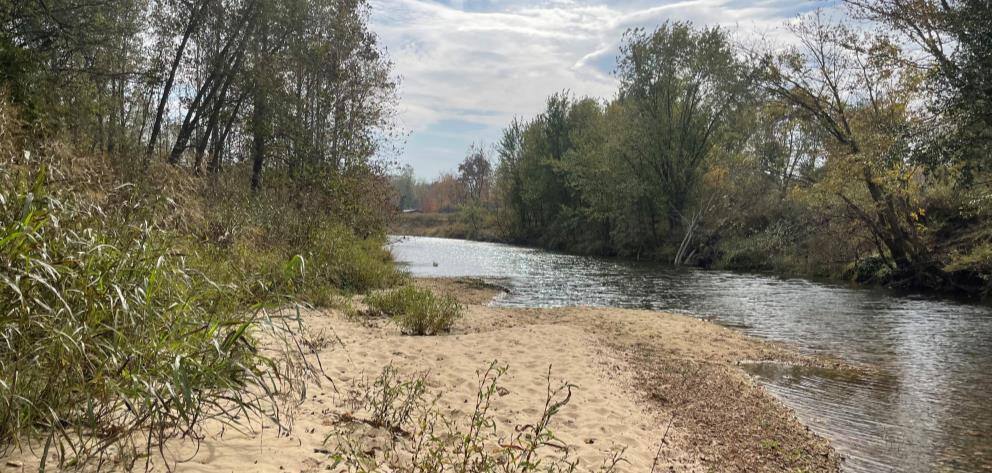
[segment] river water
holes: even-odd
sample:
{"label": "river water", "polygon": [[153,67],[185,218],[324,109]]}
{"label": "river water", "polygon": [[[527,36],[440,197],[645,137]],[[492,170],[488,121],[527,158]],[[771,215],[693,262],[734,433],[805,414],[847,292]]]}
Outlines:
{"label": "river water", "polygon": [[831,440],[844,459],[844,471],[869,472],[992,471],[992,307],[929,297],[898,295],[885,291],[848,288],[844,286],[750,274],[673,268],[662,265],[569,255],[506,245],[422,237],[395,237],[390,244],[394,256],[415,276],[468,276],[500,278],[511,292],[494,303],[512,307],[600,306],[656,309],[709,318],[759,337],[791,343],[808,353],[825,353],[877,367],[882,374],[865,379],[853,379],[827,372],[783,368],[769,365],[752,367],[751,373],[813,429]]}

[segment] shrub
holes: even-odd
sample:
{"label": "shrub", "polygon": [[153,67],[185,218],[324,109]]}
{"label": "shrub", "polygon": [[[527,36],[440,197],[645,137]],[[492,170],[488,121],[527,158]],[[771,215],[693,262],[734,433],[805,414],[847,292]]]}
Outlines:
{"label": "shrub", "polygon": [[[256,296],[262,297],[267,293],[289,294],[314,305],[327,306],[340,294],[350,294],[391,287],[398,283],[401,277],[385,247],[386,239],[382,230],[372,225],[350,222],[332,213],[331,204],[321,205],[285,189],[268,187],[253,192],[227,180],[238,182],[239,172],[231,170],[231,176],[217,176],[220,183],[206,191],[209,204],[205,210],[210,225],[199,229],[197,251],[206,257],[203,266],[220,277],[249,282],[256,286]],[[271,176],[268,182],[279,181],[280,176]],[[327,185],[348,184],[334,181]],[[348,210],[337,213],[347,215]]]}
{"label": "shrub", "polygon": [[398,289],[380,292],[371,294],[366,298],[366,302],[372,310],[389,317],[399,325],[405,334],[416,335],[433,335],[450,331],[453,324],[461,315],[462,307],[454,298],[448,295],[439,296],[427,289],[423,289],[412,286],[404,286]]}
{"label": "shrub", "polygon": [[872,255],[853,263],[851,263],[846,271],[846,277],[856,283],[869,284],[885,284],[891,277],[891,269],[886,263],[885,259],[877,255]]}
{"label": "shrub", "polygon": [[340,303],[339,293],[380,288],[393,284],[400,277],[383,245],[382,216],[374,189],[361,193],[354,191],[373,178],[348,172],[314,177],[319,189],[271,173],[268,185],[253,192],[247,188],[244,170],[235,165],[216,176],[198,177],[156,159],[144,164],[126,156],[92,155],[59,141],[58,135],[30,132],[0,95],[0,457],[23,444],[42,455],[41,470],[52,453],[61,462],[85,467],[89,461],[122,460],[126,469],[142,454],[151,462],[151,449],[172,438],[201,439],[206,420],[246,427],[261,415],[280,422],[281,404],[298,400],[304,382],[318,380],[319,365],[308,359],[323,339],[308,340],[292,310],[302,300],[324,304]]}
{"label": "shrub", "polygon": [[312,248],[308,253],[315,266],[314,279],[316,283],[330,284],[342,290],[354,292],[362,292],[394,286],[400,279],[400,273],[396,271],[391,255],[385,248],[385,240],[379,237],[362,239],[355,236],[352,232],[340,225],[334,225],[318,233],[314,239]]}
{"label": "shrub", "polygon": [[237,423],[238,412],[274,414],[275,393],[286,386],[277,362],[260,354],[255,336],[265,312],[248,310],[239,304],[238,287],[217,284],[187,264],[186,258],[174,252],[169,235],[147,224],[132,225],[94,205],[78,201],[73,195],[46,195],[45,173],[0,172],[0,414],[0,454],[22,441],[43,440],[43,463],[51,450],[64,462],[70,454],[80,463],[115,449],[133,460],[136,449],[146,450],[173,437],[198,438],[204,421],[215,417]]}

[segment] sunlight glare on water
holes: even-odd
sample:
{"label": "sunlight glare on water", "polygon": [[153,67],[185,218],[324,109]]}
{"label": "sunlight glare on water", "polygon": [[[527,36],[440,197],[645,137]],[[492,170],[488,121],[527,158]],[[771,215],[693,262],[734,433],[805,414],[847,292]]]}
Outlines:
{"label": "sunlight glare on water", "polygon": [[500,278],[512,292],[496,304],[513,307],[600,306],[658,309],[708,318],[756,336],[792,343],[809,353],[825,353],[878,367],[882,374],[869,380],[844,379],[806,370],[766,366],[751,367],[752,374],[819,433],[829,438],[845,459],[844,470],[858,472],[992,471],[992,308],[918,296],[899,296],[883,291],[861,289],[759,275],[671,268],[662,265],[567,255],[505,245],[421,237],[395,237],[389,245],[395,257],[415,276],[455,277],[464,276]]}

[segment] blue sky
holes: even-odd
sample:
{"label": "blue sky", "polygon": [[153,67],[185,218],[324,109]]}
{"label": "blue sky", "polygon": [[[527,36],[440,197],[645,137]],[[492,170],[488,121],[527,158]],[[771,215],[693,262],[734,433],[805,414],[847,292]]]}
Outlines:
{"label": "blue sky", "polygon": [[540,112],[548,95],[566,89],[576,95],[611,98],[616,86],[612,73],[621,36],[629,27],[653,28],[667,20],[690,21],[697,24],[722,25],[738,36],[747,35],[774,41],[783,34],[780,27],[800,14],[832,4],[822,0],[720,0],[644,1],[549,0],[543,1],[495,0],[372,0],[372,24],[393,61],[400,80],[399,126],[409,134],[397,161],[412,165],[419,177],[430,179],[445,171],[454,171],[472,143],[492,144],[498,139],[501,129],[515,116],[529,118]]}

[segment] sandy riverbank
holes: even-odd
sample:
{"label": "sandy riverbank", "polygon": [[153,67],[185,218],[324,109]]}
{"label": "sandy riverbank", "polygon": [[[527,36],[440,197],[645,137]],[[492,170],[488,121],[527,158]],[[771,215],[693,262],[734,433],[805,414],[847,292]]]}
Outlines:
{"label": "sandy riverbank", "polygon": [[[790,348],[749,338],[736,331],[688,317],[649,311],[582,308],[552,309],[507,309],[486,305],[499,291],[474,281],[418,280],[417,284],[456,295],[467,310],[450,335],[435,337],[403,337],[393,325],[382,319],[351,319],[337,311],[313,311],[302,314],[309,331],[332,341],[321,347],[318,356],[329,381],[309,388],[306,401],[295,409],[292,433],[281,435],[263,421],[249,434],[218,430],[199,444],[198,452],[188,443],[169,446],[167,457],[192,459],[173,465],[174,470],[195,472],[338,471],[325,440],[341,421],[355,414],[347,401],[354,386],[375,377],[390,363],[402,375],[426,373],[429,391],[440,395],[438,407],[454,420],[471,413],[478,385],[478,372],[496,360],[509,366],[493,405],[493,415],[501,428],[533,422],[539,417],[546,398],[549,365],[554,381],[565,380],[576,385],[570,402],[554,420],[551,428],[583,466],[598,465],[616,449],[626,448],[618,471],[640,472],[659,471],[837,471],[839,460],[831,447],[797,421],[792,413],[760,388],[737,365],[744,360],[764,360],[823,365],[831,361],[802,357]],[[374,451],[383,441],[381,432],[365,432],[364,447]],[[2,467],[3,471],[31,471],[14,463]]]}

